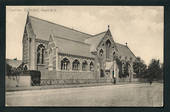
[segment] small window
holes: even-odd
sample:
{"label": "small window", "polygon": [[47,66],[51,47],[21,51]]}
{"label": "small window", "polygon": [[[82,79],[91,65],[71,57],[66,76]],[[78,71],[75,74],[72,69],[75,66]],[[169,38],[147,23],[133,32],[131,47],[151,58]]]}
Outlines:
{"label": "small window", "polygon": [[130,61],[132,61],[132,57],[130,57]]}
{"label": "small window", "polygon": [[93,71],[94,70],[94,66],[92,61],[90,64],[90,71]]}
{"label": "small window", "polygon": [[101,49],[99,53],[100,56],[103,56],[103,50]]}

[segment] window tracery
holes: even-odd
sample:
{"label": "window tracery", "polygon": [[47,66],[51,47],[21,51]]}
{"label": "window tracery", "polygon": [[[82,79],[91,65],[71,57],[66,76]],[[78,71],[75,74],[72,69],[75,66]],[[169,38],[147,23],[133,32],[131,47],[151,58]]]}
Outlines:
{"label": "window tracery", "polygon": [[45,46],[42,44],[40,44],[37,49],[37,64],[44,64],[44,58]]}
{"label": "window tracery", "polygon": [[109,39],[106,41],[106,58],[109,58],[110,49],[111,43]]}
{"label": "window tracery", "polygon": [[77,59],[73,61],[72,68],[74,70],[79,70],[79,67],[80,63]]}
{"label": "window tracery", "polygon": [[102,56],[103,56],[103,52],[105,52],[101,49],[99,52],[99,55]]}
{"label": "window tracery", "polygon": [[70,62],[67,58],[63,58],[65,59],[61,60],[61,70],[69,70],[69,66]]}

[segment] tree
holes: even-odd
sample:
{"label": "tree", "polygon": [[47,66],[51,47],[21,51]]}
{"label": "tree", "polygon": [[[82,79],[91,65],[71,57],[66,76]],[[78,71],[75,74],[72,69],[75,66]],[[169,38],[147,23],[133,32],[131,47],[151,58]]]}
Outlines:
{"label": "tree", "polygon": [[144,62],[140,57],[137,57],[134,63],[133,62],[133,67],[135,74],[136,72],[136,76],[137,78],[141,78],[145,77],[146,72],[147,68],[147,66]]}
{"label": "tree", "polygon": [[159,60],[153,59],[152,58],[151,62],[148,67],[147,72],[147,77],[146,78],[150,80],[155,80],[153,79],[158,80],[164,79],[163,78],[163,65],[161,69]]}
{"label": "tree", "polygon": [[128,76],[129,76],[129,70],[128,69],[130,64],[128,63],[130,62],[126,62],[122,64],[122,61],[118,58],[116,58],[116,60],[119,70],[119,78],[124,78]]}
{"label": "tree", "polygon": [[[6,65],[6,69],[5,67],[6,73],[7,76],[11,76],[15,79],[16,79],[17,83],[17,87],[19,82],[20,76],[20,75],[24,70],[24,63],[23,63],[18,67],[17,68],[10,66],[7,62]],[[25,67],[25,69],[26,69],[26,68]],[[16,78],[14,78],[14,77],[15,77]]]}
{"label": "tree", "polygon": [[11,74],[12,66],[11,66],[7,63],[6,62],[5,72],[7,76]]}

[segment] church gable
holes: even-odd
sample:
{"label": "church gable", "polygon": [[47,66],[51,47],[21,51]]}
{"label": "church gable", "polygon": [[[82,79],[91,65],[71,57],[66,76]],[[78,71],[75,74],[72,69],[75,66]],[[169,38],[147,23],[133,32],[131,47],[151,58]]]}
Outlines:
{"label": "church gable", "polygon": [[103,38],[102,38],[98,44],[96,49],[98,49],[98,47],[102,47],[103,46],[104,47],[105,45],[105,48],[107,43],[108,45],[108,41],[111,46],[112,47],[116,47],[116,45],[111,34],[110,30],[108,28],[108,30],[105,34]]}
{"label": "church gable", "polygon": [[[24,34],[26,34],[28,38],[35,38],[35,34],[33,29],[32,24],[30,20],[29,13],[27,16],[24,32]],[[24,35],[24,37],[25,37],[25,36]]]}
{"label": "church gable", "polygon": [[97,48],[96,46],[98,56],[102,59],[111,60],[118,55],[118,51],[115,43],[111,34],[110,30],[108,29],[103,38],[102,37],[100,41],[97,46]]}

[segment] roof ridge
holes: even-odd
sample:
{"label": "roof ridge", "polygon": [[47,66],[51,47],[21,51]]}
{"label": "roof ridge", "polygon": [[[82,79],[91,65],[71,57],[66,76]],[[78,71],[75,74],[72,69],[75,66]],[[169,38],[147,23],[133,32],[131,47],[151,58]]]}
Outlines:
{"label": "roof ridge", "polygon": [[127,47],[126,45],[116,42],[114,43]]}
{"label": "roof ridge", "polygon": [[66,40],[73,41],[79,43],[80,43],[87,45],[91,45],[80,41],[78,41],[69,39],[57,36],[54,35],[55,38],[65,39]]}
{"label": "roof ridge", "polygon": [[103,33],[106,33],[108,31],[103,31],[103,32],[96,34],[91,37],[93,37],[97,36]]}
{"label": "roof ridge", "polygon": [[71,30],[84,34],[91,36],[93,36],[93,35],[86,33],[84,33],[84,32],[73,29],[62,25],[49,21],[43,19],[33,16],[29,15],[29,17],[32,17],[36,19],[40,19],[39,20],[47,22],[51,24],[58,25],[67,29]]}

